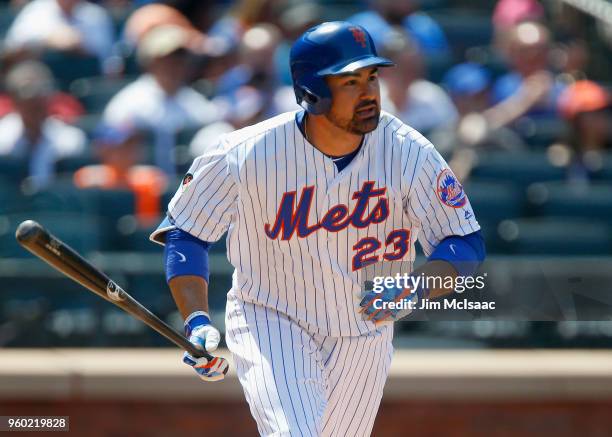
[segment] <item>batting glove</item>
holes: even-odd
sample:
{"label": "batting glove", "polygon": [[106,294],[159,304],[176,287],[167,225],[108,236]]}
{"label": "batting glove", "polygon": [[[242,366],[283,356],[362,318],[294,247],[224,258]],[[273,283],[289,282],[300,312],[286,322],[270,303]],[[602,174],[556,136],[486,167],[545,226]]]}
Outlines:
{"label": "batting glove", "polygon": [[[220,341],[220,333],[215,327],[211,325],[208,313],[202,311],[198,311],[191,314],[185,322],[185,333],[189,340],[196,348],[212,352],[216,350]],[[198,358],[194,357],[186,351],[183,357],[183,362],[193,367],[202,380],[210,382],[218,381],[224,379],[226,373],[228,368],[228,363],[224,358],[216,357],[210,361],[205,357]]]}
{"label": "batting glove", "polygon": [[426,289],[419,287],[413,292],[411,288],[399,288],[395,287],[385,287],[382,292],[371,291],[367,291],[360,302],[360,311],[366,319],[377,323],[385,321],[396,321],[409,315],[416,306],[418,299],[426,298],[429,293]]}

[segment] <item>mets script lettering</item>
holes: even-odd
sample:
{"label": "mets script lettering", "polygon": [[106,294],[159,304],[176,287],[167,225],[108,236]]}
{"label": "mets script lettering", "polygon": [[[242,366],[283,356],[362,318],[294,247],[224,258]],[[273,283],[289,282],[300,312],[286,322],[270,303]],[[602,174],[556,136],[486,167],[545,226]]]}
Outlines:
{"label": "mets script lettering", "polygon": [[[308,220],[313,201],[315,186],[308,186],[303,188],[296,208],[296,191],[287,192],[283,194],[274,224],[265,223],[264,229],[267,236],[271,239],[276,239],[280,234],[282,240],[290,240],[297,231],[298,238],[303,238],[322,228],[331,232],[338,232],[352,225],[356,228],[362,228],[385,221],[389,215],[389,200],[384,196],[386,192],[386,187],[375,189],[373,181],[365,181],[360,190],[353,193],[352,199],[356,200],[352,212],[346,204],[339,204],[331,207],[319,222],[311,225]],[[366,216],[366,213],[371,199],[378,199],[376,204]]]}

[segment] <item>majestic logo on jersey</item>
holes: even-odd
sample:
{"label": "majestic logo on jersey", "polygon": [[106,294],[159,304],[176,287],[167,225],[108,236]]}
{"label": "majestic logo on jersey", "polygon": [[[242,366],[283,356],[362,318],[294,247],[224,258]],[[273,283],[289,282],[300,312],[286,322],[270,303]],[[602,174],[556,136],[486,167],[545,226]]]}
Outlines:
{"label": "majestic logo on jersey", "polygon": [[[301,195],[296,208],[296,191],[287,192],[283,194],[274,224],[265,223],[264,229],[267,236],[271,239],[276,239],[280,234],[282,240],[290,240],[296,231],[299,238],[303,238],[322,228],[332,232],[337,232],[346,228],[351,225],[357,228],[362,228],[385,221],[389,215],[389,206],[388,199],[384,197],[387,188],[374,189],[375,183],[371,181],[363,182],[362,189],[353,193],[352,199],[356,201],[353,210],[349,213],[349,206],[342,204],[336,205],[329,209],[318,223],[309,226],[308,219],[314,196],[314,186],[308,186],[302,189]],[[373,199],[378,199],[376,205],[367,213],[369,202]]]}
{"label": "majestic logo on jersey", "polygon": [[364,49],[366,46],[366,38],[365,34],[363,30],[357,27],[352,27],[348,29],[351,31],[356,42],[362,46]]}
{"label": "majestic logo on jersey", "polygon": [[454,208],[461,208],[466,204],[467,200],[462,186],[457,179],[449,169],[445,169],[438,175],[437,180],[436,189],[439,200],[445,205]]}

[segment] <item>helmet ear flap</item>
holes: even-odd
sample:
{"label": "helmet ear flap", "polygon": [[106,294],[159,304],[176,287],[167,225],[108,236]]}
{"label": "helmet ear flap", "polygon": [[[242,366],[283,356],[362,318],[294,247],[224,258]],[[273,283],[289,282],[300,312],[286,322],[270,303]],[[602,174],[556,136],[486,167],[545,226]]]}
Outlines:
{"label": "helmet ear flap", "polygon": [[304,89],[304,93],[303,97],[306,102],[311,105],[316,105],[319,101],[320,100],[317,96],[306,89]]}
{"label": "helmet ear flap", "polygon": [[329,91],[322,89],[322,95],[319,95],[304,85],[299,86],[295,86],[296,98],[298,104],[303,107],[306,111],[315,115],[319,115],[328,111],[331,105],[331,98],[327,95]]}
{"label": "helmet ear flap", "polygon": [[316,72],[319,67],[308,60],[309,61],[295,61],[291,64],[295,95],[297,103],[301,106],[308,112],[314,114],[320,114],[324,113],[328,110],[331,103],[331,96],[330,91],[324,79],[318,76]]}

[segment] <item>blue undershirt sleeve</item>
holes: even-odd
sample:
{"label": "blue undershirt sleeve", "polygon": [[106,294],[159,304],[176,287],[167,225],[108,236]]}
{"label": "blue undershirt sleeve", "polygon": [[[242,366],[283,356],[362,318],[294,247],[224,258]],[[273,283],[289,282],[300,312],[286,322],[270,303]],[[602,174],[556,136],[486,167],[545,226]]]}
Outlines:
{"label": "blue undershirt sleeve", "polygon": [[472,276],[476,271],[485,258],[486,252],[483,238],[480,230],[473,233],[462,236],[450,236],[441,241],[436,247],[428,260],[443,260],[449,262],[457,271],[460,276]]}
{"label": "blue undershirt sleeve", "polygon": [[210,243],[199,239],[180,229],[177,228],[167,231],[165,238],[164,256],[166,275],[166,282],[177,276],[193,275],[203,277],[208,283],[209,279],[209,271],[208,254]]}

